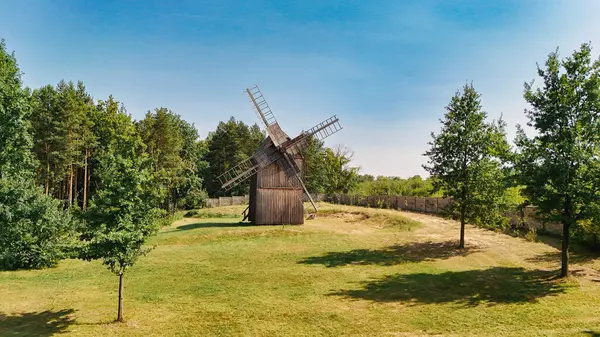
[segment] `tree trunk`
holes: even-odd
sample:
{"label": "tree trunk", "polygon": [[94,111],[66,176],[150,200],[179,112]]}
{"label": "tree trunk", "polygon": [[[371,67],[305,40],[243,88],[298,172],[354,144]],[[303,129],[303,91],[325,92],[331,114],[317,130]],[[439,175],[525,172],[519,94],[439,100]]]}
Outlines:
{"label": "tree trunk", "polygon": [[464,238],[465,230],[465,210],[464,206],[461,206],[460,225],[461,226],[460,231],[460,237],[459,248],[462,249],[465,247],[465,242]]}
{"label": "tree trunk", "polygon": [[47,159],[46,175],[45,180],[45,195],[49,195],[50,176],[50,165],[48,157]]}
{"label": "tree trunk", "polygon": [[[87,166],[88,167],[87,171],[87,185],[88,193],[86,193],[86,198],[90,198],[89,197],[89,192],[91,185],[91,169],[89,161],[89,157],[88,159]],[[87,204],[87,199],[86,200],[86,206]]]}
{"label": "tree trunk", "polygon": [[122,305],[123,285],[123,279],[124,273],[122,270],[119,275],[119,285],[118,304],[118,312],[117,321],[119,322],[123,322],[123,309]]}
{"label": "tree trunk", "polygon": [[78,181],[79,177],[78,176],[78,171],[79,171],[76,167],[74,170],[73,186],[74,184],[73,191],[73,197],[75,205],[76,206],[78,206]]}
{"label": "tree trunk", "polygon": [[70,207],[72,206],[73,188],[73,165],[70,165],[69,174],[67,185],[68,192],[69,206]]}
{"label": "tree trunk", "polygon": [[569,270],[569,252],[568,254],[569,246],[569,233],[570,225],[567,221],[563,221],[562,247],[561,256],[561,272],[560,277],[564,277],[568,276]]}
{"label": "tree trunk", "polygon": [[562,240],[561,255],[561,272],[560,276],[564,277],[568,276],[569,270],[569,256],[568,252],[569,248],[569,234],[571,222],[571,209],[570,196],[567,194],[565,197],[563,215],[563,222],[562,220],[563,228]]}
{"label": "tree trunk", "polygon": [[85,212],[86,208],[87,200],[87,192],[88,166],[88,160],[89,152],[86,148],[86,152],[84,160],[84,175],[83,184],[84,182],[83,191],[83,199],[82,208]]}

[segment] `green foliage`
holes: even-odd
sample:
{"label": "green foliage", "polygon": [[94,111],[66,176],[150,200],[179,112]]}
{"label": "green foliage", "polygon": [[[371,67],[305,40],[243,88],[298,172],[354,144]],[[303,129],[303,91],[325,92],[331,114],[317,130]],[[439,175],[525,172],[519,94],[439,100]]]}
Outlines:
{"label": "green foliage", "polygon": [[[216,178],[231,168],[250,157],[260,146],[266,137],[265,133],[261,131],[257,124],[250,127],[241,121],[236,121],[233,116],[226,122],[220,122],[214,132],[211,132],[207,138],[208,151],[205,158],[209,165],[206,171],[205,186],[210,196],[223,196],[224,194],[219,183]],[[249,193],[249,182],[248,180],[236,186],[226,193],[228,195],[243,195]]]}
{"label": "green foliage", "polygon": [[40,268],[54,266],[60,260],[67,257],[76,248],[76,238],[74,234],[74,224],[68,212],[62,209],[59,201],[44,195],[40,189],[33,185],[33,181],[20,178],[5,179],[0,177],[0,269]]}
{"label": "green foliage", "polygon": [[84,176],[83,170],[87,169],[87,161],[97,142],[97,135],[93,133],[94,118],[90,118],[95,110],[91,97],[87,92],[84,84],[80,81],[76,84],[62,80],[54,87],[49,85],[34,90],[31,96],[32,114],[31,118],[34,137],[34,151],[39,163],[37,171],[40,184],[44,185],[46,194],[50,194],[67,201],[70,205],[74,202],[78,204],[77,196],[79,192],[78,183],[80,187],[85,185]]}
{"label": "green foliage", "polygon": [[570,228],[587,219],[598,218],[597,205],[600,201],[600,114],[600,60],[592,61],[590,44],[582,44],[580,49],[573,52],[572,56],[560,60],[558,50],[550,54],[543,69],[538,66],[538,74],[543,80],[541,87],[534,88],[533,83],[526,83],[524,97],[532,108],[525,111],[529,120],[528,125],[535,129],[536,135],[530,139],[520,127],[515,141],[520,152],[516,159],[516,167],[519,173],[519,182],[525,186],[524,192],[532,203],[537,206],[546,220],[563,223],[562,276],[568,275],[568,255]]}
{"label": "green foliage", "polygon": [[442,189],[445,197],[452,197],[454,202],[448,210],[461,221],[461,239],[460,246],[464,247],[464,223],[468,222],[490,226],[506,225],[506,220],[502,215],[502,204],[501,200],[506,186],[502,169],[502,160],[508,157],[509,147],[505,139],[504,123],[501,119],[496,123],[485,123],[487,113],[481,110],[480,97],[472,85],[465,85],[462,92],[457,92],[446,108],[447,112],[442,121],[442,131],[438,134],[432,134],[431,148],[424,154],[429,157],[428,165],[422,166],[433,176],[434,189]]}
{"label": "green foliage", "polygon": [[323,159],[325,148],[323,142],[311,137],[307,140],[308,145],[302,154],[304,161],[304,182],[306,187],[310,193],[320,194],[325,193],[327,182],[327,176],[325,167],[326,163]]}
{"label": "green foliage", "polygon": [[138,123],[138,128],[149,155],[152,160],[158,188],[162,188],[165,198],[162,203],[163,208],[174,212],[179,206],[188,206],[187,203],[197,204],[202,202],[202,176],[207,166],[202,159],[206,152],[205,142],[198,142],[198,133],[194,125],[182,120],[180,116],[165,108],[160,108],[152,112],[148,112],[143,120]]}
{"label": "green foliage", "polygon": [[354,194],[369,196],[385,195],[400,196],[411,196],[428,197],[433,195],[433,188],[432,179],[422,179],[419,175],[405,179],[398,177],[392,177],[378,176],[377,178],[373,178],[373,176],[359,179],[359,182],[352,192]]}
{"label": "green foliage", "polygon": [[183,200],[183,206],[187,209],[193,209],[205,207],[208,199],[208,194],[205,190],[200,187],[198,187],[189,190]]}
{"label": "green foliage", "polygon": [[7,52],[4,40],[0,40],[0,177],[5,177],[29,175],[34,165],[31,153],[32,139],[29,133],[30,123],[29,119],[31,110],[28,97],[28,92],[22,88],[21,73],[18,67],[14,53],[10,54]]}
{"label": "green foliage", "polygon": [[323,142],[311,139],[307,148],[303,153],[305,164],[305,183],[308,190],[312,193],[324,193],[328,194],[343,193],[347,193],[355,188],[358,181],[358,172],[359,168],[350,166],[352,158],[352,154],[347,148],[337,147],[333,149],[323,146]]}
{"label": "green foliage", "polygon": [[105,153],[99,159],[98,174],[102,183],[97,193],[92,199],[90,205],[84,216],[85,224],[82,228],[82,238],[85,244],[81,257],[86,260],[99,259],[114,273],[121,274],[129,267],[133,265],[141,255],[146,254],[149,250],[145,245],[148,239],[159,230],[159,219],[163,214],[154,207],[157,197],[151,186],[151,175],[148,169],[146,158],[133,156],[128,158],[119,154]]}
{"label": "green foliage", "polygon": [[33,173],[34,161],[31,150],[33,145],[30,133],[30,108],[28,92],[21,87],[20,73],[14,55],[6,53],[3,39],[0,43],[0,268],[8,269],[29,268],[41,268],[55,265],[57,261],[66,256],[73,241],[72,223],[69,215],[61,210],[59,202],[46,196],[35,186]]}
{"label": "green foliage", "polygon": [[525,239],[531,242],[536,242],[537,235],[536,230],[535,228],[530,228],[527,232],[525,236]]}

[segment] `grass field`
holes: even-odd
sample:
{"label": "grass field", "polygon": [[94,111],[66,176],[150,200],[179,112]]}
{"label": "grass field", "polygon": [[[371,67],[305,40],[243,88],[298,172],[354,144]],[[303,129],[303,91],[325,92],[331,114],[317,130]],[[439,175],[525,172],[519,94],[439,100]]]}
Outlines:
{"label": "grass field", "polygon": [[[125,274],[124,309],[126,323],[115,323],[118,279],[99,263],[70,260],[61,262],[57,268],[33,271],[0,272],[0,336],[49,336],[60,333],[78,336],[387,336],[600,336],[600,264],[590,256],[575,256],[573,267],[576,275],[563,282],[555,278],[559,264],[558,250],[552,246],[467,226],[467,247],[463,252],[455,249],[458,227],[456,223],[425,215],[339,206],[323,205],[323,213],[301,226],[247,226],[238,224],[240,207],[226,207],[202,212],[195,218],[185,218],[162,230],[152,243],[157,247]],[[208,212],[220,212],[214,218]]]}

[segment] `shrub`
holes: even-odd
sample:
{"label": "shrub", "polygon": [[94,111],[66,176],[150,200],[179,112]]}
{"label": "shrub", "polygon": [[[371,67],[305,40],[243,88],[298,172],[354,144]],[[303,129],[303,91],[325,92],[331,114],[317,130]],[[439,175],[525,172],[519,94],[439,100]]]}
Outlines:
{"label": "shrub", "polygon": [[194,209],[201,208],[205,207],[208,199],[208,194],[204,189],[198,188],[194,188],[189,191],[184,199],[184,205],[186,209]]}
{"label": "shrub", "polygon": [[54,266],[61,259],[69,257],[76,246],[75,227],[71,215],[67,212],[61,209],[59,201],[43,194],[41,190],[30,183],[16,179],[0,179],[0,268],[10,270],[26,268],[40,268]]}

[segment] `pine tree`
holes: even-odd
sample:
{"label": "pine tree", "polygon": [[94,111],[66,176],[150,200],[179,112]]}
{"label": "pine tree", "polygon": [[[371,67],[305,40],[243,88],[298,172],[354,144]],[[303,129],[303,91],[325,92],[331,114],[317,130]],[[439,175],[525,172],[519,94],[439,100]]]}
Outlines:
{"label": "pine tree", "polygon": [[[205,181],[205,185],[207,190],[210,195],[216,195],[224,193],[216,178],[223,173],[253,155],[265,139],[265,134],[256,124],[251,127],[240,121],[236,121],[233,116],[226,122],[220,122],[214,132],[210,133],[207,138],[208,152],[206,155],[206,160],[209,164]],[[244,181],[233,188],[227,193],[230,195],[241,195],[249,193],[249,181]]]}

